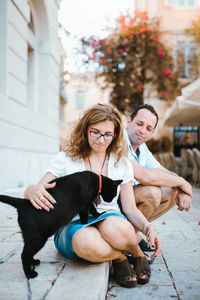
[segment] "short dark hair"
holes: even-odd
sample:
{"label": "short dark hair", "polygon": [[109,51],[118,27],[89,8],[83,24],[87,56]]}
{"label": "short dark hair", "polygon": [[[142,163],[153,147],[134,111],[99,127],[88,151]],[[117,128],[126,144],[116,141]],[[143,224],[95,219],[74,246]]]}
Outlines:
{"label": "short dark hair", "polygon": [[148,104],[142,104],[144,105],[140,105],[135,108],[130,115],[131,121],[134,119],[137,114],[139,110],[143,109],[147,109],[148,110],[153,114],[156,116],[157,121],[155,125],[155,129],[158,123],[159,118],[157,113],[153,106]]}

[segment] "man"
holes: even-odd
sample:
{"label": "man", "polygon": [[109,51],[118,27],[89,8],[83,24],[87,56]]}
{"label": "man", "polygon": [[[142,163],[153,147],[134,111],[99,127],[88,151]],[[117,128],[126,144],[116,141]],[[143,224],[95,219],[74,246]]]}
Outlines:
{"label": "man", "polygon": [[[128,118],[127,123],[127,128],[125,132],[125,137],[128,143],[129,151],[129,155],[133,168],[135,180],[133,184],[133,187],[137,206],[147,219],[150,222],[156,219],[165,213],[175,204],[177,204],[179,210],[189,211],[191,207],[192,188],[190,184],[183,178],[161,166],[159,162],[154,157],[147,147],[145,143],[147,141],[151,138],[158,123],[158,115],[152,106],[145,104],[137,107]],[[149,250],[146,243],[138,236],[140,242],[139,244],[142,250]]]}

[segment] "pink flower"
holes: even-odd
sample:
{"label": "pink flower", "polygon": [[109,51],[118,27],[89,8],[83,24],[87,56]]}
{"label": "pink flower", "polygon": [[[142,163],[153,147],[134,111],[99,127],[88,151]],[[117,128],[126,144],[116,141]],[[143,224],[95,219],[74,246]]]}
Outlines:
{"label": "pink flower", "polygon": [[169,72],[166,68],[162,70],[163,73],[169,76],[172,76],[173,74],[170,70]]}
{"label": "pink flower", "polygon": [[124,53],[124,49],[120,49],[119,51],[123,54]]}
{"label": "pink flower", "polygon": [[109,47],[107,50],[108,53],[111,53],[112,51],[113,50]]}
{"label": "pink flower", "polygon": [[147,30],[145,29],[147,28],[143,27],[140,29],[140,33],[141,33],[145,31]]}
{"label": "pink flower", "polygon": [[129,43],[128,42],[128,39],[126,37],[123,42],[125,44]]}
{"label": "pink flower", "polygon": [[158,41],[160,39],[158,37],[154,37],[153,39],[154,41]]}
{"label": "pink flower", "polygon": [[200,225],[200,220],[198,223],[199,227]]}
{"label": "pink flower", "polygon": [[142,90],[144,88],[144,84],[140,84],[138,88],[140,90]]}
{"label": "pink flower", "polygon": [[99,62],[100,64],[104,64],[105,63],[105,59],[103,57]]}
{"label": "pink flower", "polygon": [[159,52],[159,56],[162,57],[164,57],[164,53],[163,52]]}
{"label": "pink flower", "polygon": [[163,92],[162,95],[162,97],[167,97],[169,95],[165,92]]}
{"label": "pink flower", "polygon": [[163,73],[168,74],[168,70],[166,68],[162,70]]}
{"label": "pink flower", "polygon": [[161,224],[166,225],[166,222],[164,221],[161,222],[163,223]]}
{"label": "pink flower", "polygon": [[120,18],[121,25],[122,24],[126,23],[125,22],[125,16],[121,15]]}

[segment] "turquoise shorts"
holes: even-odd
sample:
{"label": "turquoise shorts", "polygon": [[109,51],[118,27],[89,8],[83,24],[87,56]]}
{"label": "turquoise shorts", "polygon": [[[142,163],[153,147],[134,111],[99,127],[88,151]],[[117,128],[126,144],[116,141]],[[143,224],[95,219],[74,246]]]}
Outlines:
{"label": "turquoise shorts", "polygon": [[72,222],[68,225],[60,228],[56,233],[54,237],[54,242],[55,246],[59,253],[60,253],[64,256],[71,259],[79,259],[79,258],[74,251],[72,244],[72,240],[75,233],[79,230],[90,225],[94,224],[111,216],[117,216],[126,219],[124,215],[119,212],[108,212],[101,215],[97,218],[91,217],[88,218],[88,223],[86,224],[82,224],[79,218],[78,220]]}

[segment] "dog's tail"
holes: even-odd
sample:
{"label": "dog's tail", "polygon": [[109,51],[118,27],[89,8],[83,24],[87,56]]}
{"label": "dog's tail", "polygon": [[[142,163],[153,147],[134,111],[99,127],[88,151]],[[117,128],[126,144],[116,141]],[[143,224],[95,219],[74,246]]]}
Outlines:
{"label": "dog's tail", "polygon": [[0,202],[2,202],[10,205],[18,209],[19,208],[23,205],[24,205],[24,203],[28,200],[26,200],[22,198],[13,197],[5,195],[0,195]]}

